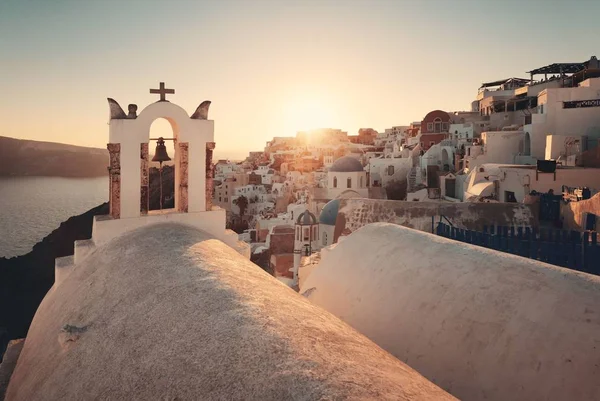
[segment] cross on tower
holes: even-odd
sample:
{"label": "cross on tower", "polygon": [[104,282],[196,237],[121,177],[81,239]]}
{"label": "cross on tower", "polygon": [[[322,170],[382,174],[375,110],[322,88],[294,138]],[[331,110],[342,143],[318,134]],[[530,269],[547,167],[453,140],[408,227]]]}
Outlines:
{"label": "cross on tower", "polygon": [[165,88],[165,84],[164,82],[160,82],[160,89],[150,89],[150,93],[153,94],[160,94],[160,101],[167,101],[166,98],[166,94],[174,94],[176,90],[172,89],[167,89]]}

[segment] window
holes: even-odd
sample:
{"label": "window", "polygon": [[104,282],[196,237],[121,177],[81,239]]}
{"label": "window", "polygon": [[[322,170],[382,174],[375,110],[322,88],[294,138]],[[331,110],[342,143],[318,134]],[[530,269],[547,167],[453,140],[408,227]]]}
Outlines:
{"label": "window", "polygon": [[394,174],[394,167],[393,165],[389,165],[387,170],[389,176],[395,175]]}
{"label": "window", "polygon": [[337,177],[334,177],[333,180],[333,188],[337,188]]}
{"label": "window", "polygon": [[296,240],[298,240],[299,242],[300,238],[300,227],[297,227],[296,230]]}
{"label": "window", "polygon": [[449,124],[447,122],[443,122],[445,123],[442,123],[442,127],[443,131],[448,131],[449,127]]}
{"label": "window", "polygon": [[347,188],[351,188],[352,187],[351,185],[352,181],[351,178],[347,178]]}
{"label": "window", "polygon": [[471,147],[468,147],[467,150],[467,156],[470,156],[471,154]]}
{"label": "window", "polygon": [[363,183],[363,178],[361,175],[360,180],[360,187],[362,188],[364,186]]}
{"label": "window", "polygon": [[219,198],[219,202],[222,202],[222,198],[220,196]]}
{"label": "window", "polygon": [[307,226],[304,230],[303,241],[310,241],[310,230]]}
{"label": "window", "polygon": [[514,203],[518,202],[517,201],[515,195],[515,193],[511,191],[505,191],[505,202]]}
{"label": "window", "polygon": [[434,141],[430,141],[429,145],[430,147],[436,144],[435,143]]}
{"label": "window", "polygon": [[313,226],[312,229],[312,234],[311,241],[313,241],[317,240],[317,226]]}
{"label": "window", "polygon": [[223,198],[225,199],[225,202],[228,202],[228,197]]}
{"label": "window", "polygon": [[544,114],[544,104],[541,104],[540,107],[540,114]]}
{"label": "window", "polygon": [[427,123],[427,130],[428,132],[432,132],[433,130],[433,123]]}
{"label": "window", "polygon": [[434,119],[434,130],[437,134],[437,132],[441,132],[442,128],[442,122],[440,118],[435,118],[437,119]]}

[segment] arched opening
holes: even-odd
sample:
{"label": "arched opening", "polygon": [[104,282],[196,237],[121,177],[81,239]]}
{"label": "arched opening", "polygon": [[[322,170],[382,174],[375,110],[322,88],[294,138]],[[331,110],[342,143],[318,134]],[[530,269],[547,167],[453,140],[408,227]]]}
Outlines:
{"label": "arched opening", "polygon": [[360,179],[360,187],[362,188],[364,185],[363,180],[363,176],[361,176]]}
{"label": "arched opening", "polygon": [[451,167],[450,162],[450,156],[448,150],[444,148],[442,151],[442,166],[444,167],[444,171],[450,171]]}
{"label": "arched opening", "polygon": [[[158,118],[152,122],[149,130],[148,157],[148,211],[157,210],[161,209],[161,181],[162,183],[162,210],[173,209],[175,208],[176,157],[177,153],[175,143],[176,131],[172,124],[165,118]],[[163,137],[166,154],[172,159],[161,163],[152,161],[157,151],[157,141],[154,139]],[[144,197],[142,193],[142,203]]]}
{"label": "arched opening", "polygon": [[333,188],[337,188],[337,178],[338,177],[334,176],[333,181]]}
{"label": "arched opening", "polygon": [[442,131],[442,121],[439,117],[434,119],[434,132],[438,133]]}
{"label": "arched opening", "polygon": [[524,147],[523,154],[526,156],[531,156],[531,140],[530,135],[527,131],[525,134],[524,141]]}
{"label": "arched opening", "polygon": [[347,188],[351,188],[352,186],[352,181],[350,177],[348,178],[347,179]]}

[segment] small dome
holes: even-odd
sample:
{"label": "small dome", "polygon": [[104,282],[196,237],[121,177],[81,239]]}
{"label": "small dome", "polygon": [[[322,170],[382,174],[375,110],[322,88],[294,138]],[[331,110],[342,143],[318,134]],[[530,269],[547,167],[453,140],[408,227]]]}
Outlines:
{"label": "small dome", "polygon": [[304,225],[308,225],[317,224],[315,215],[310,212],[307,209],[306,211],[302,213],[298,216],[297,223],[297,224]]}
{"label": "small dome", "polygon": [[335,199],[328,202],[323,208],[319,217],[319,223],[324,225],[335,226],[336,221],[339,208],[339,203],[340,203],[339,199]]}
{"label": "small dome", "polygon": [[328,171],[335,172],[360,172],[364,171],[362,164],[356,159],[347,155],[336,160],[332,165]]}

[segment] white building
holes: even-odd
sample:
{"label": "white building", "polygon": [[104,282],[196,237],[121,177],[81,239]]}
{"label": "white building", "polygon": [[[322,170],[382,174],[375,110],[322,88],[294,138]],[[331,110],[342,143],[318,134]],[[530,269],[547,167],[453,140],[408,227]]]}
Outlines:
{"label": "white building", "polygon": [[524,154],[540,159],[545,157],[546,135],[575,136],[586,136],[585,150],[597,146],[600,139],[600,78],[591,78],[580,83],[578,87],[568,88],[547,88],[540,92],[538,96],[537,114],[531,114],[531,124],[524,125],[525,137]]}
{"label": "white building", "polygon": [[219,160],[215,165],[215,179],[218,180],[223,181],[230,175],[237,172],[238,168],[236,164],[228,160]]}
{"label": "white building", "polygon": [[408,173],[412,166],[412,158],[371,158],[367,167],[369,174],[369,186],[375,187],[380,186],[386,187],[391,181],[406,181]]}
{"label": "white building", "polygon": [[555,194],[561,193],[563,184],[573,187],[583,187],[600,188],[600,169],[593,168],[557,167],[556,174],[537,172],[537,166],[486,164],[482,164],[468,174],[464,197],[465,201],[475,198],[490,197],[501,202],[516,202],[521,203],[530,192],[534,191],[547,194],[551,189]]}
{"label": "white building", "polygon": [[334,162],[328,172],[328,179],[327,198],[332,199],[340,197],[357,197],[368,198],[368,184],[366,174],[361,163],[356,159],[350,156],[344,156]]}
{"label": "white building", "polygon": [[276,174],[275,170],[271,168],[268,166],[259,166],[259,168],[258,169],[253,171],[257,175],[261,176],[261,183],[264,184],[269,185],[273,183],[273,178]]}
{"label": "white building", "polygon": [[481,133],[481,140],[465,146],[464,152],[465,168],[474,169],[478,166],[485,163],[522,164],[535,164],[535,160],[528,157],[523,157],[523,150],[525,146],[525,138],[523,130],[506,130],[502,131],[491,131]]}

